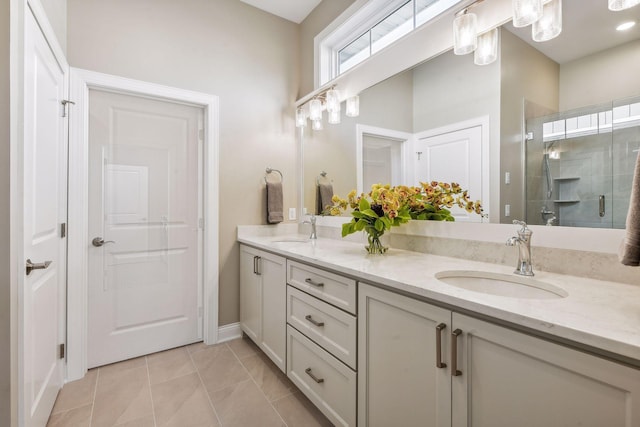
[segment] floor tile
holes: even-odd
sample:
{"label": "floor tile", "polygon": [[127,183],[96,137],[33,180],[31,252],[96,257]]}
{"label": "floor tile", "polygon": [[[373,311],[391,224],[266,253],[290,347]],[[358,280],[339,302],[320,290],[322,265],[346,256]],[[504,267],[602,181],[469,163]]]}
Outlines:
{"label": "floor tile", "polygon": [[292,393],[296,388],[278,367],[274,364],[263,354],[258,354],[241,359],[241,361],[261,390],[266,396],[268,400],[272,401],[283,397]]}
{"label": "floor tile", "polygon": [[117,424],[113,427],[154,427],[155,425],[154,416],[146,416],[144,417],[135,419],[127,422]]}
{"label": "floor tile", "polygon": [[223,346],[215,346],[196,352],[191,355],[195,365],[209,394],[218,390],[248,379],[250,378],[245,369],[228,347]]}
{"label": "floor tile", "polygon": [[187,350],[185,347],[182,347],[157,353],[147,356],[147,361],[150,383],[153,385],[185,375],[195,372],[195,367]]}
{"label": "floor tile", "polygon": [[88,372],[82,379],[65,384],[63,388],[58,395],[52,412],[54,414],[67,411],[71,409],[78,408],[92,404],[94,396],[98,371],[96,368]]}
{"label": "floor tile", "polygon": [[197,373],[193,373],[152,386],[151,389],[157,426],[194,427],[214,427],[220,425],[214,412],[205,389]]}
{"label": "floor tile", "polygon": [[297,392],[288,396],[273,402],[272,403],[275,408],[286,423],[288,427],[330,427],[333,425],[301,392]]}
{"label": "floor tile", "polygon": [[253,381],[248,380],[222,389],[210,394],[211,399],[215,409],[224,427],[280,427],[285,425],[280,417],[269,403]]}
{"label": "floor tile", "polygon": [[63,412],[59,412],[51,415],[47,423],[47,427],[89,427],[91,418],[92,408],[92,403],[88,403],[90,404]]}
{"label": "floor tile", "polygon": [[98,368],[99,374],[101,378],[112,375],[117,375],[121,373],[126,371],[144,366],[146,367],[146,359],[145,356],[127,360],[120,362],[102,366]]}
{"label": "floor tile", "polygon": [[261,350],[248,338],[244,337],[229,341],[226,343],[236,355],[239,359],[261,353]]}
{"label": "floor tile", "polygon": [[111,426],[125,423],[153,415],[147,369],[146,365],[136,368],[121,370],[104,375],[99,371],[92,421],[92,426]]}

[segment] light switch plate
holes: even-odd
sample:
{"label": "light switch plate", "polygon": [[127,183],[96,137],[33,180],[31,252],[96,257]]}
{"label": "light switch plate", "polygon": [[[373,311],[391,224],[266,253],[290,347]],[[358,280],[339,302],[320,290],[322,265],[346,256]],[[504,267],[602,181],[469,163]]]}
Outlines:
{"label": "light switch plate", "polygon": [[296,218],[296,208],[289,208],[289,216],[288,214],[289,220],[295,220]]}

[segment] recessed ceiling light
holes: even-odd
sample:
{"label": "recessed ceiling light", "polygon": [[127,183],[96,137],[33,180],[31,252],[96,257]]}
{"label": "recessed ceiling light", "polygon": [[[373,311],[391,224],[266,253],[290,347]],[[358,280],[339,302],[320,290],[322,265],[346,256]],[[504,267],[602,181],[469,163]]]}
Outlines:
{"label": "recessed ceiling light", "polygon": [[617,26],[616,29],[618,31],[624,31],[629,29],[636,25],[636,21],[627,21],[629,22],[625,22]]}

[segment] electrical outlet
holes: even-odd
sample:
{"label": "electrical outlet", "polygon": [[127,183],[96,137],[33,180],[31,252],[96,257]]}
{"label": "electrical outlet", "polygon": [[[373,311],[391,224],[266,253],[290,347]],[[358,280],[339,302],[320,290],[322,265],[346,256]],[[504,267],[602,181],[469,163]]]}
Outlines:
{"label": "electrical outlet", "polygon": [[296,208],[289,208],[289,216],[288,214],[289,220],[296,220]]}
{"label": "electrical outlet", "polygon": [[505,172],[505,184],[508,185],[510,184],[510,172]]}
{"label": "electrical outlet", "polygon": [[510,217],[510,204],[505,204],[504,211],[505,217]]}

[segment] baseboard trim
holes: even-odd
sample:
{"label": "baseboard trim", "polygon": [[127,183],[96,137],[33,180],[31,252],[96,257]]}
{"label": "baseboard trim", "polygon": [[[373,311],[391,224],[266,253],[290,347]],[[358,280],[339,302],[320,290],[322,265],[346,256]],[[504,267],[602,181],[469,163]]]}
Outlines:
{"label": "baseboard trim", "polygon": [[222,343],[228,341],[238,338],[242,337],[242,332],[239,321],[235,323],[229,324],[218,327],[218,343]]}

